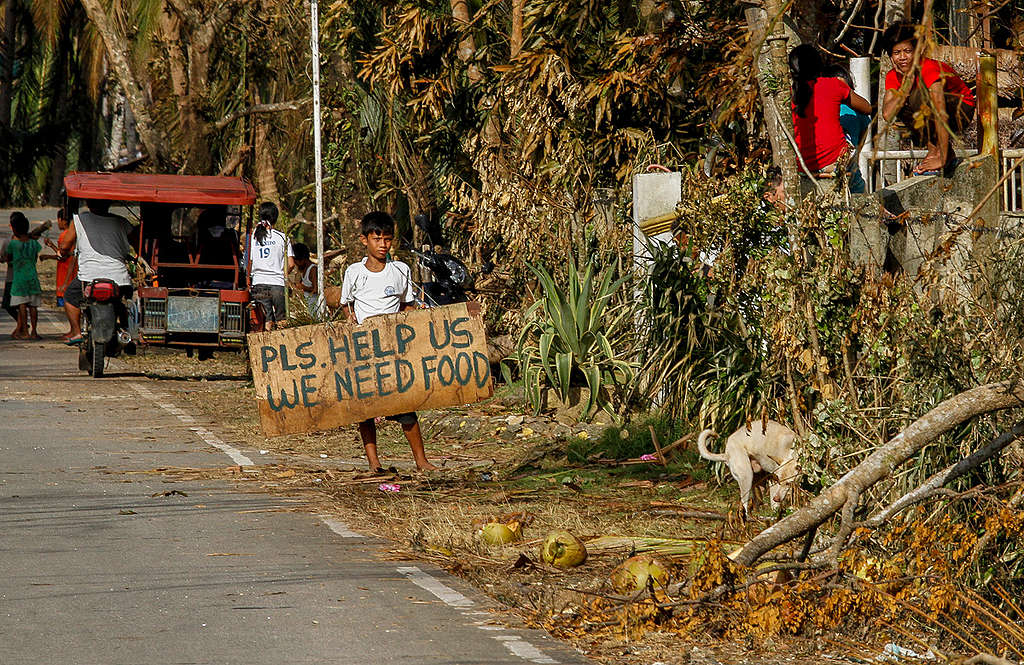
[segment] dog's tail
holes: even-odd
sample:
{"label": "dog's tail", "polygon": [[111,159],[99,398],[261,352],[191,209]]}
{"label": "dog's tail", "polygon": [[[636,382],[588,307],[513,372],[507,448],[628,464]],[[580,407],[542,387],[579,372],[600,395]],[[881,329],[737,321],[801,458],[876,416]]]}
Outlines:
{"label": "dog's tail", "polygon": [[706,447],[706,443],[709,438],[717,436],[717,435],[712,429],[706,429],[702,431],[697,440],[697,446],[700,456],[707,460],[719,462],[728,462],[728,457],[724,454],[711,453]]}

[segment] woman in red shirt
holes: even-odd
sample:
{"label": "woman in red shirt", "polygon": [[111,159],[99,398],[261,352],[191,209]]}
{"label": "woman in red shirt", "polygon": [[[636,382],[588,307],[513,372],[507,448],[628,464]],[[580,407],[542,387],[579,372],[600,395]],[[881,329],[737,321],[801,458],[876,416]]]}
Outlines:
{"label": "woman in red shirt", "polygon": [[840,105],[845,103],[855,110],[870,115],[873,108],[868,101],[851,90],[848,84],[839,78],[824,76],[824,65],[818,52],[813,46],[805,44],[798,46],[791,51],[789,61],[794,83],[793,103],[792,108],[795,140],[805,164],[812,173],[834,173],[840,157],[852,149],[840,123]]}
{"label": "woman in red shirt", "polygon": [[[951,132],[959,135],[974,117],[976,102],[970,89],[949,64],[921,56],[918,73],[913,77],[908,89],[902,89],[905,79],[911,70],[917,45],[916,26],[904,23],[891,25],[884,33],[883,42],[893,64],[885,79],[885,94],[881,113],[887,123],[897,117],[912,131],[914,144],[927,147],[928,153],[913,171],[918,175],[940,174],[945,168],[947,176],[955,165],[954,153],[951,148]],[[924,123],[917,122],[914,117],[922,111],[926,115]]]}

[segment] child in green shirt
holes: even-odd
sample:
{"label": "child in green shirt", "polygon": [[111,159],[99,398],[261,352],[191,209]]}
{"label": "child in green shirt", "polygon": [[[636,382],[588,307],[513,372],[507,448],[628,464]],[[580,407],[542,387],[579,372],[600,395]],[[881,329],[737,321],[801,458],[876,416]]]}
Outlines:
{"label": "child in green shirt", "polygon": [[41,289],[36,268],[36,262],[41,259],[56,259],[52,255],[40,256],[41,244],[29,235],[29,221],[22,212],[11,213],[10,224],[14,236],[8,245],[6,259],[10,261],[13,278],[10,286],[11,292],[11,307],[18,307],[18,317],[16,327],[12,334],[13,339],[41,339],[37,329],[38,308],[41,303]]}

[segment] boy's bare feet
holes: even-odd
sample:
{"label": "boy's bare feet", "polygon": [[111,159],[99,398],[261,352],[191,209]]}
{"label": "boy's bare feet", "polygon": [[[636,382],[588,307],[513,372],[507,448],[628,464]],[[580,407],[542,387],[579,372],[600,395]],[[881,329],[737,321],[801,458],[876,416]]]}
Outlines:
{"label": "boy's bare feet", "polygon": [[426,462],[421,464],[417,462],[417,469],[424,472],[431,471],[435,471],[440,469],[436,466],[428,462]]}

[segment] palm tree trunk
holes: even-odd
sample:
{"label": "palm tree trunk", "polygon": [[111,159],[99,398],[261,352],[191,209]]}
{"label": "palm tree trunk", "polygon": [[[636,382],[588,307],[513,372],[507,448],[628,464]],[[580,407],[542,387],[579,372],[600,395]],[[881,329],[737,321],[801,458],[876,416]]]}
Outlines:
{"label": "palm tree trunk", "polygon": [[[781,0],[765,0],[763,10],[754,8],[746,10],[746,17],[752,42],[762,44],[760,54],[755,60],[766,125],[776,165],[781,169],[787,199],[793,202],[799,201],[801,190],[800,175],[796,154],[789,137],[793,135],[792,115],[789,111],[791,104],[791,81],[786,48],[787,36],[783,22],[783,8]],[[775,85],[768,85],[770,79]],[[775,89],[774,94],[770,91],[771,87]]]}
{"label": "palm tree trunk", "polygon": [[3,12],[0,16],[3,20],[2,32],[0,32],[0,205],[5,205],[10,195],[10,185],[9,168],[11,161],[9,156],[10,148],[11,115],[13,76],[13,68],[15,53],[15,35],[14,0],[6,0],[3,5]]}
{"label": "palm tree trunk", "polygon": [[254,143],[255,155],[256,183],[260,198],[265,201],[271,201],[280,208],[280,198],[276,180],[276,173],[271,152],[271,147],[268,141],[268,124],[256,118]]}
{"label": "palm tree trunk", "polygon": [[10,130],[12,94],[11,93],[13,81],[13,69],[15,53],[15,35],[14,0],[5,0],[4,5],[2,38],[0,38],[0,131]]}
{"label": "palm tree trunk", "polygon": [[104,44],[105,50],[116,77],[122,88],[136,118],[137,129],[150,159],[159,163],[163,160],[165,151],[162,137],[150,114],[152,103],[146,90],[141,84],[133,71],[128,55],[129,50],[125,40],[117,31],[100,0],[81,0],[82,5]]}
{"label": "palm tree trunk", "polygon": [[516,57],[521,51],[523,44],[523,16],[525,0],[512,0],[512,26],[510,38],[510,45],[511,57]]}
{"label": "palm tree trunk", "polygon": [[113,101],[113,108],[111,116],[111,125],[108,144],[106,154],[104,161],[105,168],[113,170],[117,167],[120,156],[120,151],[124,136],[125,114],[125,95],[121,89],[114,92]]}

